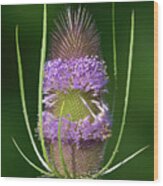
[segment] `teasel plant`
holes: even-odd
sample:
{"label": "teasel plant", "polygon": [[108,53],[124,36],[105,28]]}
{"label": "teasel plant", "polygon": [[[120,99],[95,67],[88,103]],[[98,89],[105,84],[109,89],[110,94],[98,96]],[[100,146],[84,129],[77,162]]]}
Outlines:
{"label": "teasel plant", "polygon": [[122,112],[122,119],[116,144],[110,157],[106,164],[102,168],[101,165],[104,157],[106,144],[111,136],[111,129],[113,120],[114,108],[116,97],[118,77],[117,66],[116,36],[115,23],[115,3],[112,3],[112,26],[113,48],[114,84],[114,92],[112,113],[103,96],[108,93],[106,87],[109,79],[106,68],[106,64],[101,55],[100,48],[99,35],[96,29],[94,20],[85,8],[80,7],[76,10],[69,8],[63,12],[55,23],[56,28],[52,35],[49,59],[46,62],[47,40],[47,6],[44,4],[43,17],[43,27],[42,42],[40,60],[39,82],[38,89],[38,113],[37,134],[41,145],[42,153],[40,153],[34,139],[30,125],[26,104],[24,86],[22,66],[21,56],[19,42],[19,28],[17,24],[15,31],[16,46],[20,92],[24,118],[30,142],[36,155],[42,166],[36,165],[22,150],[14,138],[12,140],[15,146],[25,161],[35,169],[42,175],[46,177],[63,178],[97,178],[110,173],[116,170],[134,158],[147,149],[149,145],[143,147],[127,157],[116,165],[112,165],[120,146],[126,123],[132,68],[133,49],[134,47],[135,13],[132,9],[131,17],[130,39],[128,57],[128,66],[124,102],[124,106]]}

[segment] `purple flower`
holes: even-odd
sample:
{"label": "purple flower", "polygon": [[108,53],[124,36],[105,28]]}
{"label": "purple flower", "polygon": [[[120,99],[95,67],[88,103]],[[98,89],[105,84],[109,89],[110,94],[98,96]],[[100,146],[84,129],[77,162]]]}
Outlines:
{"label": "purple flower", "polygon": [[83,92],[88,92],[93,90],[94,92],[98,93],[103,89],[104,89],[108,81],[108,78],[106,74],[104,63],[105,62],[101,60],[96,56],[90,56],[92,57],[85,56],[87,57],[83,57],[74,59],[73,58],[68,60],[58,59],[48,61],[45,65],[44,72],[44,80],[43,89],[44,93],[46,93],[50,91],[64,91],[69,89],[80,90],[85,91]]}
{"label": "purple flower", "polygon": [[[103,141],[108,137],[110,136],[110,125],[111,125],[108,119],[108,112],[103,112],[105,113],[101,116],[96,117],[96,118],[92,123],[90,119],[92,117],[88,116],[85,118],[75,122],[70,121],[70,117],[62,117],[61,122],[61,140],[65,143],[73,144],[75,143],[79,148],[83,141],[89,141],[93,140],[98,141]],[[58,129],[59,119],[54,117],[54,115],[47,111],[43,111],[43,128],[44,136],[47,142],[54,143],[57,139],[58,141]]]}
{"label": "purple flower", "polygon": [[[47,142],[54,143],[58,138],[58,130],[59,118],[55,110],[59,110],[61,102],[60,98],[67,94],[71,94],[71,91],[79,91],[78,97],[77,99],[74,95],[74,99],[70,105],[73,107],[73,102],[76,101],[79,108],[76,108],[76,110],[81,109],[83,105],[88,114],[86,114],[84,118],[77,117],[75,121],[71,121],[71,115],[75,113],[69,113],[65,116],[61,118],[61,138],[62,142],[71,144],[75,144],[79,147],[84,142],[95,140],[93,141],[103,141],[110,136],[110,131],[111,123],[109,117],[108,107],[104,104],[101,96],[102,92],[106,92],[105,86],[108,82],[108,78],[106,73],[104,61],[100,60],[98,56],[92,56],[90,57],[86,56],[86,57],[66,59],[64,60],[60,58],[53,60],[48,61],[45,65],[44,70],[44,82],[43,86],[44,98],[43,102],[45,105],[45,110],[43,113],[43,130],[45,138]],[[82,95],[83,93],[87,95],[85,98]]]}

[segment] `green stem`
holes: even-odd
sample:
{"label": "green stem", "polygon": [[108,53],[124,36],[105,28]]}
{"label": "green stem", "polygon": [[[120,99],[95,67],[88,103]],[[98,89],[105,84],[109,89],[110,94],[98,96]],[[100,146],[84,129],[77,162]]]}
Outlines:
{"label": "green stem", "polygon": [[124,103],[123,113],[121,126],[117,142],[112,154],[112,155],[108,162],[99,172],[94,175],[93,174],[93,178],[95,178],[101,175],[104,171],[108,169],[112,163],[118,151],[122,138],[126,122],[127,111],[128,107],[129,92],[130,86],[131,75],[132,65],[133,51],[134,41],[134,37],[135,21],[135,15],[134,11],[132,11],[131,18],[131,23],[130,40],[129,52],[128,61],[128,70],[127,74],[126,91]]}
{"label": "green stem", "polygon": [[15,146],[22,157],[26,160],[28,164],[41,173],[45,175],[50,176],[50,177],[55,176],[54,174],[47,172],[42,169],[36,165],[30,160],[28,158],[23,152],[18,145],[14,138],[12,138],[12,140]]}
{"label": "green stem", "polygon": [[112,33],[113,41],[112,39],[113,43],[113,57],[114,73],[114,84],[113,97],[112,112],[112,116],[114,117],[115,106],[116,98],[116,92],[118,87],[117,86],[117,59],[116,44],[116,38],[115,23],[115,4],[113,1],[112,6]]}
{"label": "green stem", "polygon": [[61,132],[61,130],[62,116],[65,103],[63,100],[63,103],[61,107],[59,118],[58,129],[58,140],[59,154],[60,160],[62,164],[64,171],[66,175],[66,176],[70,178],[71,177],[68,171],[64,158],[62,147]]}
{"label": "green stem", "polygon": [[43,28],[42,45],[41,50],[40,63],[39,80],[38,97],[38,109],[39,125],[39,132],[41,143],[42,150],[43,154],[43,158],[44,157],[46,162],[49,163],[48,157],[46,149],[45,144],[43,133],[42,118],[42,94],[43,82],[44,70],[43,72],[44,64],[44,63],[46,59],[46,44],[47,40],[46,42],[47,37],[46,39],[47,33],[47,11],[46,4],[44,4],[43,22]]}
{"label": "green stem", "polygon": [[55,156],[54,151],[54,147],[52,143],[50,146],[50,154],[52,162],[53,167],[53,171],[56,176],[59,177],[63,177],[58,170],[55,164],[55,157],[54,159]]}
{"label": "green stem", "polygon": [[148,148],[149,148],[149,145],[148,145],[144,147],[135,152],[126,158],[122,161],[112,167],[106,171],[101,175],[103,175],[111,173],[116,170],[120,167],[127,163],[127,162],[131,160],[143,152]]}
{"label": "green stem", "polygon": [[17,58],[18,68],[19,84],[20,89],[21,103],[22,105],[24,118],[28,134],[33,148],[38,158],[44,167],[49,171],[51,171],[47,164],[46,163],[41,156],[38,150],[34,140],[30,126],[28,115],[26,104],[25,96],[24,85],[23,76],[22,63],[20,50],[19,43],[19,28],[17,24],[15,31],[16,45]]}

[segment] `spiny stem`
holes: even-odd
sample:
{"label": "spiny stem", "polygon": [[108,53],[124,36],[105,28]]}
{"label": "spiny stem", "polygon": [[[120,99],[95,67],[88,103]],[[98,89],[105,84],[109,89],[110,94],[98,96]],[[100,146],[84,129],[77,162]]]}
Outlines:
{"label": "spiny stem", "polygon": [[118,87],[117,86],[117,59],[116,44],[116,38],[115,23],[115,4],[113,1],[112,6],[112,33],[113,41],[112,39],[113,43],[113,57],[114,73],[114,84],[113,97],[112,112],[112,116],[114,117],[115,106],[116,98],[116,92]]}
{"label": "spiny stem", "polygon": [[14,138],[12,138],[12,140],[15,146],[22,157],[26,160],[28,164],[41,173],[45,175],[50,176],[50,177],[55,176],[54,174],[47,172],[42,169],[36,165],[30,160],[28,158],[23,152],[18,145]]}
{"label": "spiny stem", "polygon": [[127,163],[127,162],[131,160],[143,152],[148,148],[149,148],[149,145],[148,145],[144,147],[135,152],[126,158],[122,161],[112,167],[103,173],[102,175],[108,174],[116,170],[120,167]]}
{"label": "spiny stem", "polygon": [[28,115],[26,104],[25,95],[24,87],[23,74],[22,65],[20,49],[19,44],[19,28],[17,24],[15,31],[16,45],[17,58],[18,68],[19,84],[20,89],[21,103],[22,105],[24,118],[28,134],[33,148],[39,160],[45,168],[49,171],[51,171],[47,164],[46,163],[41,156],[38,150],[34,140],[30,126]]}
{"label": "spiny stem", "polygon": [[135,14],[133,9],[131,16],[131,23],[130,40],[129,50],[128,63],[128,70],[127,74],[126,89],[124,104],[123,111],[122,121],[120,130],[117,142],[112,154],[112,155],[108,162],[99,172],[94,175],[93,174],[93,178],[95,178],[101,175],[104,171],[108,169],[112,163],[118,151],[122,138],[124,130],[125,124],[126,124],[126,120],[128,105],[129,94],[130,84],[131,77],[132,63],[133,54],[134,38],[135,21]]}
{"label": "spiny stem", "polygon": [[39,134],[41,142],[42,151],[43,153],[43,157],[44,157],[46,162],[49,163],[48,157],[46,149],[45,144],[43,133],[42,118],[42,96],[43,80],[44,73],[43,69],[46,56],[46,46],[47,40],[46,42],[47,37],[46,39],[47,33],[47,11],[46,4],[44,4],[43,22],[43,27],[42,44],[41,50],[40,63],[39,80],[38,97],[38,109],[39,125]]}
{"label": "spiny stem", "polygon": [[62,164],[64,171],[68,178],[69,176],[70,178],[70,175],[67,168],[64,158],[62,147],[61,132],[61,130],[62,116],[65,103],[64,100],[61,107],[59,118],[58,129],[58,140],[59,154],[60,160]]}

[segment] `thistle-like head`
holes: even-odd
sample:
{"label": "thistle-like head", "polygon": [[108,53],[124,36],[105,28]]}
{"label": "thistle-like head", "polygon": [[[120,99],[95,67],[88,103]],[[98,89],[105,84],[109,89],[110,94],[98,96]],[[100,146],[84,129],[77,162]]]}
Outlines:
{"label": "thistle-like head", "polygon": [[[103,93],[106,92],[106,85],[108,82],[108,78],[105,63],[100,56],[99,37],[93,20],[85,8],[80,8],[76,11],[69,9],[64,13],[60,15],[60,19],[56,24],[57,30],[53,33],[52,44],[50,52],[50,60],[47,61],[44,68],[44,82],[43,86],[44,100],[43,126],[46,143],[56,147],[55,154],[57,154],[58,145],[58,132],[59,122],[61,119],[61,138],[63,149],[67,155],[64,156],[71,172],[76,172],[78,176],[90,174],[98,170],[103,154],[103,147],[110,134],[111,122],[109,118],[109,110],[107,105],[103,99]],[[88,165],[81,168],[83,157],[89,162]],[[60,119],[60,112],[63,101],[65,104],[62,115]],[[56,155],[54,157],[57,167],[61,167]],[[88,156],[95,156],[96,158],[91,161],[92,157]],[[74,163],[70,160],[76,159]],[[75,148],[75,152],[73,153],[74,148]]]}

